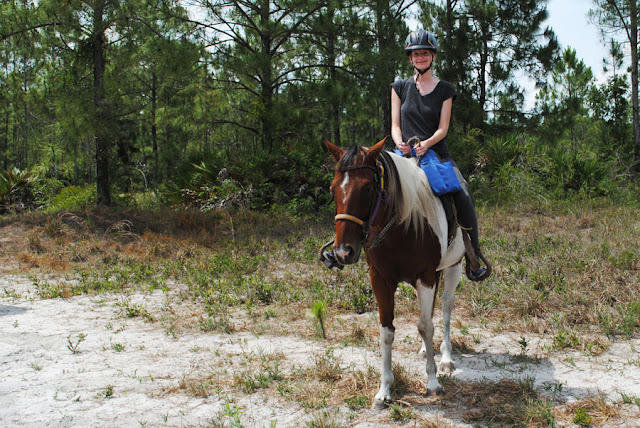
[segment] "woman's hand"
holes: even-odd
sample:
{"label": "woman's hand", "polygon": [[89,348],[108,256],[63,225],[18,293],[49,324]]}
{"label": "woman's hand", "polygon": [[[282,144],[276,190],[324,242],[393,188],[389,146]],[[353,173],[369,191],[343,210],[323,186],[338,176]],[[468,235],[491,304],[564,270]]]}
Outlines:
{"label": "woman's hand", "polygon": [[418,144],[415,145],[414,148],[418,157],[421,157],[425,155],[428,149],[428,145],[427,140],[423,140]]}
{"label": "woman's hand", "polygon": [[406,155],[411,153],[411,148],[407,143],[403,142],[401,142],[401,143],[397,145],[398,150],[400,150],[403,155]]}

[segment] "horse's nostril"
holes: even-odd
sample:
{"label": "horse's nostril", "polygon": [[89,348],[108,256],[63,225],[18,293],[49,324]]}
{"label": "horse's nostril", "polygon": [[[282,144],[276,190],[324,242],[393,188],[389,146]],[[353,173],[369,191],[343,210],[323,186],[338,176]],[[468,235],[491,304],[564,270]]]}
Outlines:
{"label": "horse's nostril", "polygon": [[346,260],[353,252],[353,249],[349,246],[341,245],[340,247],[335,250],[335,253],[338,258],[342,260]]}

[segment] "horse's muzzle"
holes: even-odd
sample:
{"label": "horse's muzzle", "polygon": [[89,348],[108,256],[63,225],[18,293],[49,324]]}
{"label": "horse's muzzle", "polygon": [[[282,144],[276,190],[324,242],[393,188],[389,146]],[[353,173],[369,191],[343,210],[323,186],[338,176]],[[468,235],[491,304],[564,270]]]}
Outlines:
{"label": "horse's muzzle", "polygon": [[339,263],[345,265],[350,264],[354,264],[358,262],[361,250],[360,244],[355,247],[343,243],[337,247],[334,247],[334,254],[336,258]]}

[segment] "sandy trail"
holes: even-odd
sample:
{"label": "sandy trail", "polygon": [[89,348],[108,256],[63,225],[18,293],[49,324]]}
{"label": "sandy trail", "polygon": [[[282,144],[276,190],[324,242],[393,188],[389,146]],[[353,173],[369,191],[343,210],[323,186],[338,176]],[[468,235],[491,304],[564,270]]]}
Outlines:
{"label": "sandy trail", "polygon": [[[232,425],[235,419],[247,427],[303,427],[317,412],[305,410],[297,403],[264,389],[252,394],[243,394],[232,388],[221,388],[204,399],[185,392],[184,380],[240,368],[237,362],[249,355],[284,354],[285,366],[310,366],[314,356],[325,351],[321,343],[290,336],[256,336],[247,332],[230,335],[191,331],[172,336],[158,323],[145,323],[142,317],[130,318],[123,316],[120,305],[123,297],[114,295],[89,295],[43,300],[37,296],[29,279],[22,276],[8,276],[0,280],[0,426],[7,427],[129,427],[140,426],[167,427]],[[528,336],[527,355],[545,355],[535,362],[514,364],[513,356],[520,352],[519,335],[491,335],[478,329],[471,331],[480,337],[474,353],[457,355],[455,378],[471,380],[531,377],[542,392],[552,390],[569,401],[600,391],[618,403],[622,393],[640,398],[640,339],[614,342],[608,351],[596,357],[589,357],[577,352],[548,353],[550,339]],[[357,427],[388,426],[388,412],[365,410],[354,413],[341,406],[334,415],[343,425]],[[379,366],[378,352],[345,345],[334,350],[344,366]],[[393,358],[411,371],[424,374],[424,362],[413,353],[396,350]],[[127,298],[160,311],[166,298],[160,290],[150,294],[133,294]],[[396,341],[416,335],[414,324],[398,322]],[[454,426],[469,426],[440,410],[436,403],[427,408]],[[616,426],[639,426],[639,414],[634,410]],[[409,422],[397,426],[414,426]]]}

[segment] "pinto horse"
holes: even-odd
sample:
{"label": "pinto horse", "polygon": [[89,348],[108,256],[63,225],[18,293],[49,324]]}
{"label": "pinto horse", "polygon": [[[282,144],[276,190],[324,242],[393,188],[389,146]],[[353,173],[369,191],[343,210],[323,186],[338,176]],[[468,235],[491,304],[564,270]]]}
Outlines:
{"label": "pinto horse", "polygon": [[423,171],[411,160],[383,151],[386,138],[368,149],[354,146],[345,151],[325,140],[325,144],[338,166],[330,188],[336,204],[335,231],[332,253],[339,266],[358,262],[361,250],[365,249],[372,287],[378,305],[382,359],[381,386],[374,399],[374,407],[382,408],[391,399],[390,387],[394,379],[392,368],[392,344],[394,340],[394,294],[400,282],[410,283],[416,290],[420,309],[420,318],[416,326],[424,342],[420,352],[425,354],[428,380],[427,395],[442,394],[442,387],[438,380],[432,340],[434,331],[432,316],[440,272],[444,272],[444,289],[442,297],[444,336],[440,349],[441,355],[440,371],[449,374],[454,368],[451,356],[450,319],[454,303],[454,292],[461,278],[465,249],[460,229],[453,234],[449,233],[445,211],[439,198],[434,195]]}

